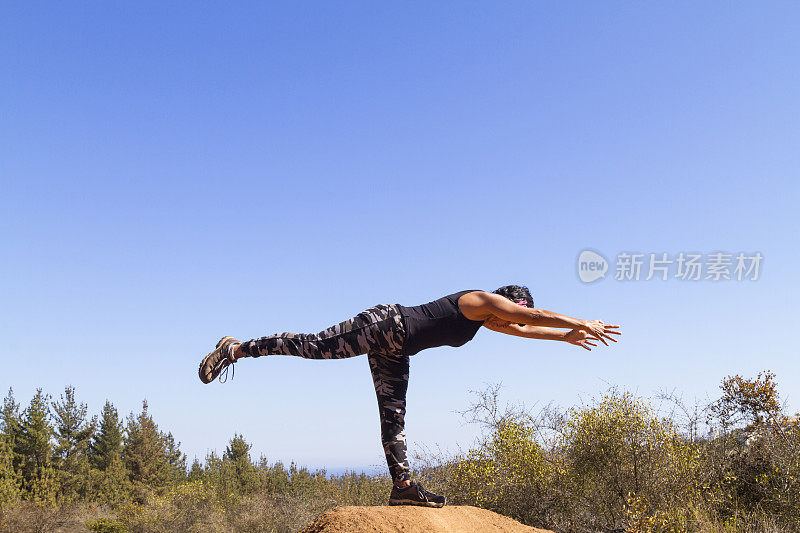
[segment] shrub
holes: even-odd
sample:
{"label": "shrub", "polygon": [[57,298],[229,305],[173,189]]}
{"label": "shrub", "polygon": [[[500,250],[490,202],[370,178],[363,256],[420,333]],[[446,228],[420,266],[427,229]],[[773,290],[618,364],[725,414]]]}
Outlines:
{"label": "shrub", "polygon": [[683,511],[697,496],[692,475],[698,466],[696,450],[678,432],[672,421],[656,417],[650,405],[626,392],[621,394],[612,389],[597,405],[570,410],[558,453],[563,455],[567,477],[575,503],[581,507],[580,513],[593,516],[597,526],[607,529],[625,528],[629,518],[625,512],[626,507],[633,511],[632,517],[645,513],[649,516],[658,516],[664,527],[676,529],[685,528],[689,517]]}
{"label": "shrub", "polygon": [[130,533],[152,533],[180,531],[185,532],[207,532],[224,531],[225,513],[217,498],[213,487],[201,481],[187,483],[171,487],[160,496],[150,496],[145,504],[129,503],[119,508],[119,518]]}
{"label": "shrub", "polygon": [[67,526],[75,526],[80,522],[76,519],[80,510],[80,506],[73,504],[57,505],[47,502],[17,501],[17,502],[0,506],[0,530],[4,533],[49,533]]}
{"label": "shrub", "polygon": [[129,533],[125,526],[121,520],[102,517],[87,522],[86,525],[87,529],[96,533]]}

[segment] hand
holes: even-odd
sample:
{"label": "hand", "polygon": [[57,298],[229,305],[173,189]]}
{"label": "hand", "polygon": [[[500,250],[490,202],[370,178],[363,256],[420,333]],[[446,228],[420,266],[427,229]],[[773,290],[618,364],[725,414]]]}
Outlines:
{"label": "hand", "polygon": [[622,334],[614,329],[620,327],[617,325],[604,324],[601,320],[595,320],[593,321],[587,321],[584,325],[582,329],[584,331],[595,337],[607,346],[609,346],[605,339],[606,339],[616,342],[618,341],[609,335],[620,335]]}
{"label": "hand", "polygon": [[590,351],[592,349],[588,346],[598,346],[594,343],[588,341],[592,340],[598,340],[596,337],[580,329],[573,329],[565,334],[564,340],[570,343],[584,348]]}

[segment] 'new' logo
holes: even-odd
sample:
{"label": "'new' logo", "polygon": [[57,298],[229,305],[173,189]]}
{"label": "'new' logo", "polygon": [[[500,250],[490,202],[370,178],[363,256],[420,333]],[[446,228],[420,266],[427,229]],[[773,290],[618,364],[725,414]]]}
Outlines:
{"label": "'new' logo", "polygon": [[608,267],[608,262],[603,256],[590,250],[585,250],[580,253],[578,260],[578,274],[581,281],[585,283],[589,283],[605,277]]}

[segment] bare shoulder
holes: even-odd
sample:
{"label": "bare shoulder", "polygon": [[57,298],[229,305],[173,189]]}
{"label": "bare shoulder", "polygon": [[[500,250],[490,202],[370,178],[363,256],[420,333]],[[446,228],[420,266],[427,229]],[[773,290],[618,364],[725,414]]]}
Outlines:
{"label": "bare shoulder", "polygon": [[478,321],[485,320],[493,315],[488,304],[492,299],[492,297],[503,297],[483,291],[473,291],[460,296],[458,303],[459,307],[463,315],[468,319]]}

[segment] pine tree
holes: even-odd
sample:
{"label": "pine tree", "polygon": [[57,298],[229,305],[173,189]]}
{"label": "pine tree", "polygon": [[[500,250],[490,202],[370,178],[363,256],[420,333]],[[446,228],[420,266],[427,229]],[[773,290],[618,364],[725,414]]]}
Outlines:
{"label": "pine tree", "polygon": [[103,408],[99,424],[99,428],[91,444],[90,451],[90,456],[93,467],[105,472],[115,457],[120,457],[122,452],[123,432],[123,424],[119,418],[117,409],[107,400]]}
{"label": "pine tree", "polygon": [[19,405],[14,398],[13,391],[10,387],[8,393],[4,400],[2,410],[0,414],[0,507],[7,502],[14,501],[20,497],[21,478],[18,473],[19,461],[15,461],[14,444],[20,431],[19,416]]}
{"label": "pine tree", "polygon": [[50,413],[48,404],[49,396],[42,393],[42,389],[38,389],[30,404],[21,415],[19,433],[13,445],[15,459],[19,464],[19,470],[22,480],[22,486],[27,498],[37,501],[49,501],[54,499],[57,490],[56,473],[52,465],[52,456],[53,450],[52,443],[53,429],[49,422]]}
{"label": "pine tree", "polygon": [[84,497],[88,494],[91,483],[89,456],[89,445],[96,428],[96,419],[87,420],[87,404],[77,404],[74,387],[68,385],[59,401],[51,403],[55,425],[55,440],[54,457],[60,476],[62,494],[68,498],[79,497]]}
{"label": "pine tree", "polygon": [[205,456],[205,465],[204,474],[205,480],[209,482],[216,490],[220,498],[225,499],[227,492],[223,482],[223,459],[217,455],[216,450],[212,450]]}
{"label": "pine tree", "polygon": [[161,488],[172,482],[183,480],[186,476],[185,457],[181,452],[171,433],[161,433],[149,413],[147,402],[143,401],[142,411],[138,416],[130,415],[128,419],[123,446],[123,460],[129,471],[131,480],[138,499],[142,500],[149,491]]}
{"label": "pine tree", "polygon": [[205,472],[199,460],[195,457],[193,461],[190,469],[188,473],[188,481],[192,482],[197,481],[201,481],[205,479]]}
{"label": "pine tree", "polygon": [[16,501],[20,495],[20,481],[14,469],[14,458],[13,449],[9,438],[4,434],[0,434],[0,508],[8,502]]}
{"label": "pine tree", "polygon": [[111,504],[118,504],[129,500],[133,492],[133,485],[130,479],[130,473],[123,461],[121,453],[117,453],[112,455],[104,470],[93,469],[93,482],[94,494],[99,501],[105,502]]}
{"label": "pine tree", "polygon": [[244,438],[243,435],[235,434],[230,441],[223,456],[223,478],[225,483],[234,493],[241,494],[249,494],[256,490],[258,483],[258,475],[255,466],[252,464],[249,453],[251,446]]}
{"label": "pine tree", "polygon": [[217,454],[216,450],[212,450],[206,455],[205,462],[205,470],[206,474],[218,473],[221,469],[222,460]]}
{"label": "pine tree", "polygon": [[233,462],[238,462],[245,461],[250,462],[249,452],[252,446],[244,439],[243,435],[235,434],[233,438],[230,440],[223,457]]}
{"label": "pine tree", "polygon": [[171,432],[165,433],[160,433],[165,444],[165,456],[170,467],[172,481],[178,483],[186,480],[187,475],[186,464],[186,456],[180,450],[180,442],[176,442]]}
{"label": "pine tree", "polygon": [[123,444],[123,424],[119,417],[117,410],[110,401],[106,400],[97,426],[97,430],[92,439],[89,448],[89,458],[92,468],[92,485],[94,497],[98,500],[111,504],[117,504],[123,502],[131,495],[132,487],[129,473],[122,459]]}
{"label": "pine tree", "polygon": [[8,437],[12,439],[19,433],[19,405],[15,400],[12,387],[11,389],[10,387],[8,393],[3,402],[2,412],[0,410],[0,434]]}

